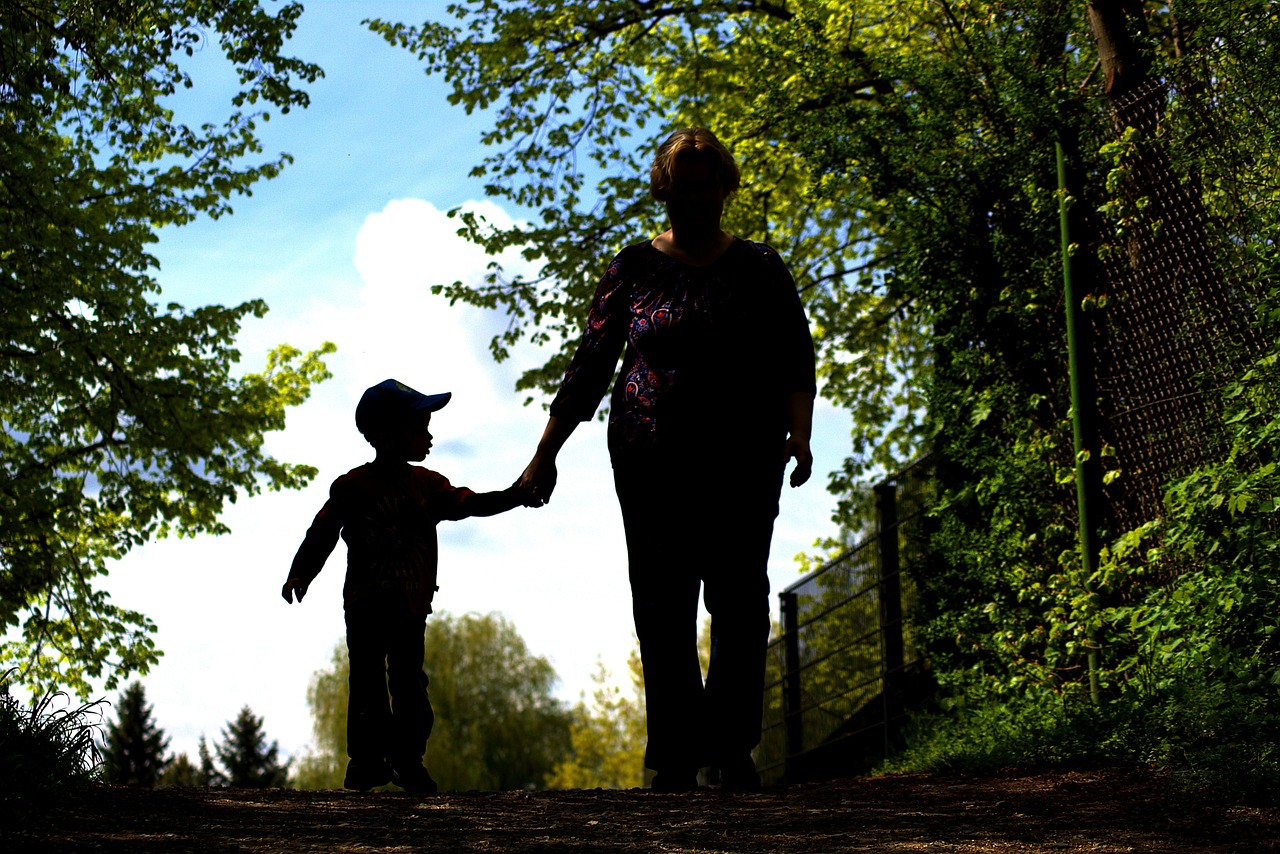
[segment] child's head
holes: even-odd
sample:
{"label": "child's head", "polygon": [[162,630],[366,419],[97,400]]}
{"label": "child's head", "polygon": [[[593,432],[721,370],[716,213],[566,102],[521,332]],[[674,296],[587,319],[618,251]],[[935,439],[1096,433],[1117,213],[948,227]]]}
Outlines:
{"label": "child's head", "polygon": [[422,460],[429,451],[431,437],[428,430],[431,413],[446,405],[452,396],[448,392],[430,395],[425,395],[393,379],[388,379],[366,390],[357,406],[355,417],[357,427],[380,455],[410,460]]}

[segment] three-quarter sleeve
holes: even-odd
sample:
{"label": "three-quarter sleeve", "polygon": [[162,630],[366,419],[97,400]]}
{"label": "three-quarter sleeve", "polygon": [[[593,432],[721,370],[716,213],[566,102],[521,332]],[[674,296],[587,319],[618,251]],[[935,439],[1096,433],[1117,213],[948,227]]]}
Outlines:
{"label": "three-quarter sleeve", "polygon": [[787,394],[802,392],[816,396],[816,381],[815,352],[807,317],[791,273],[776,251],[768,248],[766,256],[778,279],[779,318],[782,334],[778,353],[780,390]]}
{"label": "three-quarter sleeve", "polygon": [[566,372],[559,390],[550,407],[550,415],[572,421],[586,421],[592,417],[608,389],[626,340],[627,328],[627,288],[620,255],[613,260],[599,283],[589,311],[581,340]]}

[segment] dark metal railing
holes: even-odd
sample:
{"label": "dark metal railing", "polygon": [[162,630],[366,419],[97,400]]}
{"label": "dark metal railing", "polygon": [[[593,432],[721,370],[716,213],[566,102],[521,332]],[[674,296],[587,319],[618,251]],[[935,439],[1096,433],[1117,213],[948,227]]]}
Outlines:
{"label": "dark metal railing", "polygon": [[781,635],[770,643],[763,738],[756,757],[763,777],[772,783],[862,772],[892,752],[894,737],[905,717],[906,679],[922,669],[909,616],[914,611],[915,589],[911,571],[919,568],[927,551],[927,512],[935,492],[932,460],[926,456],[876,486],[876,531],[853,548],[781,591]]}

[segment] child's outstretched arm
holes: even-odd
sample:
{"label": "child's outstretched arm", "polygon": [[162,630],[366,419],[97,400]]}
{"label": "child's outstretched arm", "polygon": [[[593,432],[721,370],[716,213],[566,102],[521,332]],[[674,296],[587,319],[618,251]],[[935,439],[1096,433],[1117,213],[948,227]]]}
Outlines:
{"label": "child's outstretched arm", "polygon": [[477,517],[497,515],[520,506],[536,506],[529,491],[520,488],[518,482],[504,490],[482,493],[470,493],[461,503],[461,508],[464,512],[459,518],[476,516]]}

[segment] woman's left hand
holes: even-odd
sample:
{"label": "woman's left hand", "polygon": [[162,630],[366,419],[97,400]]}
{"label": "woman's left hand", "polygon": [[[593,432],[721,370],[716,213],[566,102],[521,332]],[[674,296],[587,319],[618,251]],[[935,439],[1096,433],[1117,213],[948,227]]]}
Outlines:
{"label": "woman's left hand", "polygon": [[790,435],[787,440],[784,452],[784,465],[792,459],[796,459],[796,465],[791,474],[789,480],[791,487],[797,487],[805,483],[811,477],[813,462],[813,458],[808,438],[802,435]]}

